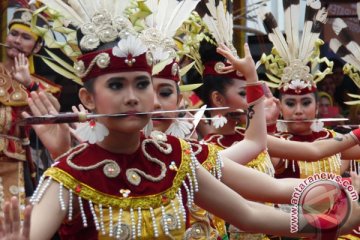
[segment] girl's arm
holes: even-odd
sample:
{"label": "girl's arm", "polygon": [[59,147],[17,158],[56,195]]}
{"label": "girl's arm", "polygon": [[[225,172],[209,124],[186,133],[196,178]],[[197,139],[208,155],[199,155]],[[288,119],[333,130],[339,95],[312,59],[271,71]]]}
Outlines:
{"label": "girl's arm", "polygon": [[51,239],[55,233],[56,233],[64,219],[68,210],[68,205],[69,193],[67,189],[63,188],[63,197],[65,205],[65,210],[61,210],[59,200],[59,189],[60,185],[56,182],[52,182],[48,188],[38,204],[34,205],[32,211],[31,218],[30,239],[37,240],[44,240]]}
{"label": "girl's arm", "polygon": [[348,155],[349,148],[354,149],[352,153],[354,156],[356,151],[360,158],[360,147],[357,146],[353,148],[350,148],[357,144],[357,142],[350,134],[342,135],[338,134],[335,138],[328,139],[312,142],[302,142],[290,141],[282,139],[273,136],[267,135],[268,145],[268,151],[271,157],[284,158],[294,160],[300,160],[315,161],[341,152],[343,157]]}
{"label": "girl's arm", "polygon": [[[199,191],[195,195],[195,202],[196,204],[237,227],[247,232],[260,232],[268,234],[278,235],[311,237],[315,237],[316,230],[310,227],[310,233],[290,233],[291,223],[291,217],[289,213],[282,212],[270,206],[260,205],[248,201],[231,189],[224,185],[204,169],[200,167],[198,174]],[[234,166],[238,166],[247,170],[251,170],[229,160],[225,162],[223,183],[228,184],[230,178],[234,179],[230,187],[235,190],[243,188],[241,182],[246,182],[260,195],[271,190],[274,197],[282,198],[293,190],[291,188],[292,183],[286,184],[286,182],[277,180],[260,173],[256,171],[252,171],[237,173],[242,178],[237,178],[231,175],[226,179],[226,174],[231,174],[231,170]],[[355,201],[351,215],[347,223],[342,227],[348,232],[360,223],[360,219],[358,217],[360,213],[360,207]],[[298,229],[304,229],[308,223],[300,216]],[[268,185],[262,181],[266,180],[271,181]],[[249,189],[243,189],[245,194]],[[284,192],[281,197],[277,194]],[[358,182],[360,177],[356,177]],[[241,184],[237,187],[235,186]]]}
{"label": "girl's arm", "polygon": [[[264,95],[262,85],[258,80],[255,64],[250,52],[249,47],[246,43],[244,46],[245,58],[240,59],[232,55],[231,51],[224,45],[220,45],[217,51],[225,57],[232,65],[228,67],[224,67],[223,71],[234,70],[241,72],[245,77],[247,85],[246,89],[247,93],[247,101],[250,107],[248,109],[248,122],[244,140],[236,144],[231,147],[221,151],[221,155],[242,164],[246,164],[257,156],[262,151],[266,149],[266,127],[263,96]],[[246,149],[246,151],[242,150]]]}
{"label": "girl's arm", "polygon": [[[245,198],[252,201],[262,202],[281,203],[290,203],[292,194],[294,190],[303,180],[299,179],[289,178],[280,179],[276,179],[266,174],[264,174],[258,171],[239,164],[229,159],[223,158],[224,166],[222,169],[222,177],[221,181],[226,185]],[[239,155],[243,154],[240,151]]]}

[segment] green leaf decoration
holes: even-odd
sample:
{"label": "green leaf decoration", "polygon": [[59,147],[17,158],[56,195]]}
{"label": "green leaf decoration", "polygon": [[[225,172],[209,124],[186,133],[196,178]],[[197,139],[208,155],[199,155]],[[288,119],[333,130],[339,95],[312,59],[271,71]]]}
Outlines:
{"label": "green leaf decoration", "polygon": [[152,74],[153,76],[156,75],[162,71],[167,65],[171,63],[172,59],[170,58],[167,59],[162,61],[154,65],[152,69]]}
{"label": "green leaf decoration", "polygon": [[181,85],[179,86],[180,90],[180,92],[185,92],[192,91],[198,88],[204,84],[201,83],[199,84],[193,84]]}
{"label": "green leaf decoration", "polygon": [[184,76],[195,64],[195,61],[193,61],[193,62],[180,69],[180,76]]}
{"label": "green leaf decoration", "polygon": [[63,76],[74,81],[75,82],[80,85],[84,85],[83,84],[80,78],[74,74],[65,70],[65,69],[44,58],[41,59],[53,70]]}
{"label": "green leaf decoration", "polygon": [[69,64],[60,58],[58,56],[47,49],[45,49],[45,50],[49,56],[62,66],[69,71],[73,73],[75,72],[75,69]]}

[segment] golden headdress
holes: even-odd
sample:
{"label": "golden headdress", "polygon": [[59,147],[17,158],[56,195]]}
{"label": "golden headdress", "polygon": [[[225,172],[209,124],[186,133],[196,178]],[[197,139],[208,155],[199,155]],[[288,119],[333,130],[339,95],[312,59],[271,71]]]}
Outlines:
{"label": "golden headdress", "polygon": [[192,11],[193,11],[200,0],[185,0],[181,1],[173,0],[147,0],[145,3],[151,12],[151,14],[145,18],[145,28],[141,31],[140,38],[148,45],[149,49],[152,54],[155,65],[153,71],[153,75],[156,76],[176,81],[180,80],[179,58],[177,51],[177,46],[174,39],[176,36],[177,31],[181,26],[185,20],[189,18]]}
{"label": "golden headdress", "polygon": [[[269,86],[279,88],[281,92],[293,94],[304,94],[316,91],[316,84],[324,78],[328,74],[332,72],[333,63],[326,58],[320,58],[320,47],[324,43],[319,37],[321,30],[327,19],[327,10],[322,4],[320,0],[307,0],[306,5],[305,19],[303,33],[300,40],[299,35],[299,30],[300,0],[283,0],[285,16],[285,29],[286,39],[284,38],[272,13],[262,7],[259,13],[268,34],[269,40],[273,43],[274,47],[270,55],[263,55],[259,63],[264,64],[266,70],[266,74],[270,81]],[[327,66],[323,72],[318,69],[320,63],[325,63]]]}
{"label": "golden headdress", "polygon": [[49,48],[59,48],[69,57],[74,61],[73,67],[55,55],[48,51],[49,55],[55,60],[57,64],[45,59],[43,59],[51,68],[68,78],[72,79],[81,84],[80,78],[84,81],[96,77],[106,70],[107,73],[121,71],[134,71],[143,70],[151,73],[152,59],[144,42],[139,38],[136,30],[140,27],[137,22],[140,16],[149,14],[148,10],[143,4],[135,5],[129,0],[120,1],[112,0],[96,0],[92,1],[78,0],[71,0],[67,1],[57,0],[38,0],[46,6],[38,9],[38,12],[45,11],[53,21],[52,30],[61,34],[66,40],[59,41],[45,29],[40,29]]}

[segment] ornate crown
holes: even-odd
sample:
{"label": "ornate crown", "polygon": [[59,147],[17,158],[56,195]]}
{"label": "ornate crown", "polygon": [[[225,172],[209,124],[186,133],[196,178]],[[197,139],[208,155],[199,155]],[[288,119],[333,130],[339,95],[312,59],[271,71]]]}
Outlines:
{"label": "ornate crown", "polygon": [[[266,70],[266,74],[270,81],[269,86],[278,88],[283,92],[294,94],[304,94],[316,91],[316,84],[324,78],[328,74],[332,72],[333,63],[324,57],[320,58],[320,47],[324,43],[319,37],[321,30],[327,19],[327,12],[326,8],[322,6],[320,1],[307,0],[303,33],[301,39],[299,39],[299,25],[300,1],[296,0],[294,1],[283,1],[285,16],[285,27],[286,39],[284,38],[272,13],[268,11],[264,7],[260,9],[259,14],[262,18],[263,23],[268,35],[269,39],[274,45],[272,52],[268,55],[263,54],[261,58],[260,63],[264,65]],[[325,63],[327,68],[323,71],[319,70],[319,63]]]}

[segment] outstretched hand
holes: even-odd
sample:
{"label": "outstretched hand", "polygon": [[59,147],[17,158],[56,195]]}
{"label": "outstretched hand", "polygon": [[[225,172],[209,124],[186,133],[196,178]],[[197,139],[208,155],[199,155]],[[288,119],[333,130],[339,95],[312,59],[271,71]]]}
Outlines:
{"label": "outstretched hand", "polygon": [[22,53],[21,53],[16,57],[15,58],[15,65],[12,70],[12,77],[17,81],[27,87],[31,84],[31,77],[29,69],[29,63],[27,57]]}
{"label": "outstretched hand", "polygon": [[227,66],[222,69],[222,71],[232,71],[236,70],[242,73],[248,83],[256,82],[258,78],[257,77],[256,69],[254,60],[253,60],[249,47],[247,43],[245,43],[244,46],[244,51],[245,55],[244,58],[238,58],[237,56],[233,55],[232,51],[225,45],[221,43],[217,49],[217,52],[225,57],[231,65],[232,66]]}
{"label": "outstretched hand", "polygon": [[25,240],[30,239],[30,228],[31,214],[32,208],[30,205],[25,208],[24,215],[24,220],[22,228],[21,227],[19,204],[17,197],[13,197],[10,202],[6,201],[3,207],[4,213],[4,217],[0,217],[0,239],[5,240]]}
{"label": "outstretched hand", "polygon": [[[55,158],[65,152],[70,148],[71,144],[71,140],[69,126],[66,124],[46,124],[42,125],[34,125],[32,126],[38,136],[44,145],[48,150],[54,159]],[[58,100],[52,95],[42,91],[38,93],[36,92],[31,92],[30,95],[31,96],[28,100],[28,104],[33,116],[38,117],[43,116],[49,114],[58,114],[60,107]],[[28,113],[23,111],[22,116],[26,118],[32,116]]]}
{"label": "outstretched hand", "polygon": [[266,96],[264,103],[265,105],[266,121],[268,125],[276,123],[276,122],[280,115],[280,103],[279,99],[275,98],[272,94],[268,86],[269,85],[263,84],[264,88],[265,98]]}

